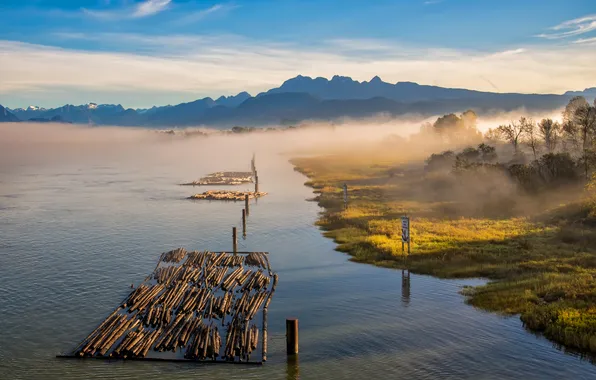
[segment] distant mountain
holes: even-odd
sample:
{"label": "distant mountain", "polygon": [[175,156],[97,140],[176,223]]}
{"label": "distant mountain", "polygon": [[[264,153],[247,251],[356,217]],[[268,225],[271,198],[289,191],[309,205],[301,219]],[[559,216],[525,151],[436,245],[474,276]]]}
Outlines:
{"label": "distant mountain", "polygon": [[26,121],[28,121],[32,122],[47,123],[71,123],[73,122],[66,121],[59,115],[57,115],[49,119],[45,118],[31,118]]}
{"label": "distant mountain", "polygon": [[18,122],[19,118],[17,117],[7,109],[0,105],[0,122]]}
{"label": "distant mountain", "polygon": [[[258,95],[289,92],[301,92],[308,93],[323,99],[368,99],[376,97],[381,97],[407,103],[440,99],[474,99],[495,96],[502,98],[521,94],[493,93],[454,88],[445,88],[436,86],[422,85],[412,82],[398,82],[393,84],[382,81],[377,75],[369,81],[358,82],[349,77],[334,75],[331,80],[320,77],[314,78],[299,75],[286,81],[279,87]],[[529,96],[531,94],[523,94]]]}
{"label": "distant mountain", "polygon": [[114,115],[125,110],[121,105],[89,103],[85,105],[67,105],[53,109],[48,109],[31,106],[25,109],[21,108],[13,110],[14,114],[21,120],[38,119],[51,119],[59,115],[64,122],[85,123],[91,122],[95,124],[108,124],[107,121]]}
{"label": "distant mountain", "polygon": [[187,103],[183,103],[175,106],[162,108],[144,117],[145,124],[154,125],[186,125],[196,123],[200,123],[200,119],[204,115],[205,111],[217,105],[212,98],[207,97]]}
{"label": "distant mountain", "polygon": [[66,122],[103,125],[168,127],[207,125],[217,127],[231,127],[235,125],[250,126],[273,124],[289,125],[305,120],[326,120],[369,117],[381,114],[392,116],[411,114],[428,116],[472,109],[480,113],[508,111],[523,107],[531,111],[551,110],[565,106],[571,97],[581,95],[591,98],[596,95],[596,88],[589,88],[583,91],[570,91],[562,95],[547,94],[492,93],[472,90],[431,86],[408,82],[386,83],[378,77],[362,82],[336,75],[331,79],[300,76],[287,80],[279,87],[252,97],[246,91],[233,96],[222,96],[214,100],[209,97],[178,105],[156,106],[146,109],[125,109],[120,105],[111,105],[91,103],[77,106],[69,105],[53,109],[45,109],[33,106],[14,110],[14,115],[22,120],[32,119],[49,120],[57,116]]}
{"label": "distant mountain", "polygon": [[596,87],[590,87],[592,88],[587,88],[582,91],[567,91],[564,95],[571,96],[583,96],[587,98],[596,98]]}
{"label": "distant mountain", "polygon": [[218,106],[219,105],[232,108],[236,107],[246,100],[252,97],[251,96],[248,92],[242,92],[234,96],[227,96],[229,97],[222,96],[216,99],[215,102]]}

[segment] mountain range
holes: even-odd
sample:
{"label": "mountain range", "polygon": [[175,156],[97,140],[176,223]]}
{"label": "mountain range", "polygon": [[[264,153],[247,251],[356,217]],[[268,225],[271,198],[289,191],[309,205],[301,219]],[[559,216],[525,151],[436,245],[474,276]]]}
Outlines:
{"label": "mountain range", "polygon": [[392,116],[415,114],[426,116],[473,109],[479,113],[491,111],[508,111],[522,107],[532,111],[549,110],[562,107],[574,96],[596,97],[596,88],[589,88],[583,91],[569,91],[564,94],[542,94],[496,93],[425,85],[409,82],[386,83],[376,76],[369,81],[360,82],[344,76],[335,76],[330,80],[323,78],[313,78],[299,75],[284,82],[281,86],[253,96],[246,92],[227,97],[222,96],[214,100],[208,97],[177,105],[157,106],[147,109],[125,109],[122,105],[104,104],[66,105],[58,108],[48,109],[32,106],[10,110],[0,106],[0,121],[47,121],[105,125],[165,127],[208,125],[218,127],[230,127],[235,125],[252,126],[274,124],[290,125],[306,120],[331,120],[341,118],[361,118],[382,114]]}

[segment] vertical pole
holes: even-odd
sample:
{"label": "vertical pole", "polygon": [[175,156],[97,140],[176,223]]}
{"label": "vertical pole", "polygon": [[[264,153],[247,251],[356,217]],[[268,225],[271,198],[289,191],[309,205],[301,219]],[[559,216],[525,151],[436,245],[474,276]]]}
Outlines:
{"label": "vertical pole", "polygon": [[[255,197],[258,197],[259,191],[259,179],[258,175],[255,175]],[[256,174],[256,171],[255,172]]]}
{"label": "vertical pole", "polygon": [[263,316],[262,337],[262,360],[263,362],[267,361],[267,310],[266,306],[263,310]]}
{"label": "vertical pole", "polygon": [[237,228],[235,227],[234,226],[232,231],[233,235],[233,253],[236,254],[237,252]]}
{"label": "vertical pole", "polygon": [[247,194],[245,194],[245,206],[246,214],[248,217],[249,213],[249,195]]}
{"label": "vertical pole", "polygon": [[243,232],[243,236],[246,236],[246,209],[242,209],[242,218]]}
{"label": "vertical pole", "polygon": [[299,339],[298,332],[298,319],[294,318],[287,318],[286,321],[286,329],[287,351],[287,355],[294,355],[298,353],[298,337]]}

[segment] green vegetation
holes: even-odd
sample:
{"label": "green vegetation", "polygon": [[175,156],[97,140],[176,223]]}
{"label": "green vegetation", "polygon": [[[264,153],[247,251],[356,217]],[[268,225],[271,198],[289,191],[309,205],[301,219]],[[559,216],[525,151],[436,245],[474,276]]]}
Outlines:
{"label": "green vegetation", "polygon": [[[363,149],[359,152],[293,159],[296,169],[310,178],[308,184],[314,188],[320,205],[325,209],[317,223],[338,243],[338,250],[349,253],[354,261],[395,268],[407,267],[413,272],[447,278],[484,277],[491,280],[488,284],[464,291],[470,304],[480,308],[505,314],[519,314],[526,327],[570,348],[596,352],[596,193],[596,175],[588,183],[583,176],[592,170],[592,161],[585,159],[591,154],[592,144],[579,128],[579,150],[561,149],[565,140],[572,147],[572,136],[564,135],[563,128],[550,121],[542,121],[538,126],[549,133],[532,142],[531,121],[524,119],[516,127],[523,126],[520,133],[489,132],[484,141],[495,143],[497,148],[486,144],[431,155],[425,162],[409,162],[412,150],[406,146],[382,153],[380,149]],[[405,213],[411,216],[412,254],[406,258],[402,252],[400,217]],[[348,185],[349,207],[344,210],[342,188],[344,183]],[[474,137],[469,125],[464,128],[452,117],[459,124],[455,131]],[[424,125],[420,134],[433,133],[433,125]],[[439,122],[443,136],[449,128],[442,117]],[[596,134],[596,124],[588,134]],[[412,136],[411,143],[421,136]]]}

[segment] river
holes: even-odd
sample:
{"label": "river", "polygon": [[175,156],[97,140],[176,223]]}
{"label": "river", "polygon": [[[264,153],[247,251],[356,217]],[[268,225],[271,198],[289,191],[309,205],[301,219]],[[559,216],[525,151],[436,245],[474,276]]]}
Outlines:
{"label": "river", "polygon": [[[320,211],[316,203],[307,201],[314,193],[302,184],[306,178],[293,170],[286,157],[265,149],[256,150],[261,190],[270,194],[252,204],[247,237],[239,241],[239,250],[270,251],[271,265],[281,278],[269,310],[269,360],[261,367],[167,363],[56,359],[54,355],[73,348],[129,293],[131,283],[138,284],[153,269],[161,252],[181,246],[191,249],[230,250],[232,226],[240,226],[242,204],[185,200],[196,188],[175,185],[217,170],[248,170],[252,149],[237,141],[198,138],[182,143],[168,140],[152,142],[139,151],[130,141],[113,152],[104,146],[93,150],[64,146],[16,152],[11,163],[4,161],[0,178],[0,377],[4,379],[166,379],[206,378],[213,379],[349,379],[404,378],[413,379],[596,378],[596,365],[556,349],[548,340],[525,331],[518,317],[507,318],[468,307],[459,291],[462,286],[481,284],[480,280],[443,280],[412,274],[409,287],[402,287],[402,272],[349,262],[314,224]],[[300,353],[296,361],[285,358],[285,317],[300,318]],[[37,155],[35,160],[23,160],[29,155]]]}

